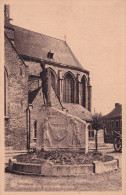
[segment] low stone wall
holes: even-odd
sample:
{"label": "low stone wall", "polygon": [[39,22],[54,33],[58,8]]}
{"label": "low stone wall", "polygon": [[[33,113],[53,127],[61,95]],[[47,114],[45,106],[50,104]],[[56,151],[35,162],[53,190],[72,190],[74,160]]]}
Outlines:
{"label": "low stone wall", "polygon": [[55,164],[48,162],[46,162],[42,164],[41,169],[41,175],[48,176],[76,176],[83,175],[91,173],[93,173],[93,166],[92,164],[78,165],[53,165]]}
{"label": "low stone wall", "polygon": [[116,159],[107,162],[97,161],[91,164],[73,165],[56,165],[51,162],[46,160],[41,164],[37,164],[25,163],[17,162],[16,159],[10,159],[9,162],[8,170],[12,172],[23,174],[32,174],[46,176],[80,176],[88,174],[97,173],[101,173],[110,171],[115,170],[117,170],[119,165],[119,161]]}
{"label": "low stone wall", "polygon": [[106,162],[96,161],[94,161],[93,165],[94,163],[94,172],[97,173],[101,173],[110,171],[115,170],[117,170],[119,165],[118,161],[119,160],[115,159],[114,160]]}

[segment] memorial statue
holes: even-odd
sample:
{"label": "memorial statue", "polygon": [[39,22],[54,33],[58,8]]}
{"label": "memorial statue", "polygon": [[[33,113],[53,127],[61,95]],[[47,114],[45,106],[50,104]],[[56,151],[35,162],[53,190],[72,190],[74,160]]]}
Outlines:
{"label": "memorial statue", "polygon": [[45,65],[42,61],[41,64],[40,63],[42,70],[42,72],[40,72],[40,77],[42,81],[42,90],[43,94],[44,104],[49,105],[47,106],[51,106],[50,94],[51,88],[51,82],[50,71],[49,70],[45,68]]}
{"label": "memorial statue", "polygon": [[52,144],[49,130],[49,122],[47,117],[46,119],[45,117],[43,126],[44,136],[44,148],[46,144],[45,141],[46,143],[46,139],[48,141],[50,146],[52,146]]}

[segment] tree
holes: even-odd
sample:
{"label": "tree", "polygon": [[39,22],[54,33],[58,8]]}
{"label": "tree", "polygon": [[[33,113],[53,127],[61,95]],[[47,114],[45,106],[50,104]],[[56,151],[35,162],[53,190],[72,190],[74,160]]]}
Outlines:
{"label": "tree", "polygon": [[97,154],[98,149],[97,138],[98,130],[102,128],[102,123],[101,118],[102,120],[102,114],[100,113],[95,113],[92,117],[93,119],[91,125],[92,125],[92,129],[96,130],[95,139],[95,150]]}

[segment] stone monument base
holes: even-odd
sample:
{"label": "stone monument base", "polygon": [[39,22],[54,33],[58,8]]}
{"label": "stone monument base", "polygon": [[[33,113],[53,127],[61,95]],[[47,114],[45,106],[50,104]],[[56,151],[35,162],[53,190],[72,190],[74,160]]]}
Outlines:
{"label": "stone monument base", "polygon": [[61,150],[62,151],[82,151],[85,153],[89,152],[88,151],[88,132],[86,124],[86,122],[77,117],[73,117],[73,116],[63,111],[59,111],[59,110],[52,107],[45,106],[41,106],[38,113],[37,118],[37,127],[38,127],[36,140],[35,140],[31,138],[31,145],[29,146],[39,150],[43,149],[45,151]]}
{"label": "stone monument base", "polygon": [[19,174],[33,175],[50,176],[81,176],[89,174],[97,173],[101,173],[110,171],[117,170],[119,165],[119,161],[116,159],[109,161],[106,162],[96,161],[95,162],[91,164],[73,165],[56,165],[51,162],[45,160],[43,163],[39,164],[26,163],[16,162],[16,159],[10,159],[9,162],[8,170],[11,172]]}

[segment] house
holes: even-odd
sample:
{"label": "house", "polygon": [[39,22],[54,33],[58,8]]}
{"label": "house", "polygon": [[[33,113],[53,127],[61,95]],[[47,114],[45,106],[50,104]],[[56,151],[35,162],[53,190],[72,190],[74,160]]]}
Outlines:
{"label": "house", "polygon": [[111,112],[104,116],[102,118],[103,127],[105,132],[105,142],[113,142],[114,140],[114,132],[117,132],[122,133],[122,105],[118,103],[115,103],[115,107]]}
{"label": "house", "polygon": [[91,110],[91,93],[90,76],[90,72],[83,67],[76,58],[66,42],[62,40],[48,36],[25,29],[11,24],[10,19],[9,6],[5,4],[5,11],[4,9],[5,19],[5,56],[4,79],[4,99],[5,131],[5,147],[10,146],[14,149],[23,149],[30,148],[30,145],[36,137],[38,125],[38,120],[37,115],[39,111],[39,107],[44,104],[43,96],[41,88],[42,82],[41,83],[40,72],[42,71],[41,66],[42,61],[50,72],[51,78],[51,99],[52,107],[56,108],[59,110],[63,110],[76,117],[76,116],[90,124],[91,119],[92,121]]}

